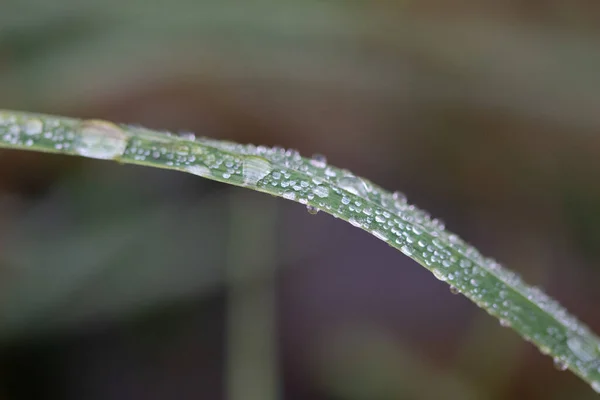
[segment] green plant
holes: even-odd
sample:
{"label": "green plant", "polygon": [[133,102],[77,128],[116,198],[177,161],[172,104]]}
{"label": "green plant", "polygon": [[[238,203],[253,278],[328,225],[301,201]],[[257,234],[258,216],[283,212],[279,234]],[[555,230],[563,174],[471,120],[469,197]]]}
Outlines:
{"label": "green plant", "polygon": [[457,236],[445,230],[444,224],[409,203],[401,192],[390,193],[369,181],[344,170],[328,165],[324,157],[317,154],[310,159],[301,157],[297,151],[240,144],[195,137],[191,134],[177,135],[103,121],[83,120],[0,110],[0,147],[80,156],[181,171],[233,185],[245,187],[304,204],[311,214],[321,210],[367,231],[401,251],[431,271],[435,277],[448,283],[452,292],[463,294],[489,313],[499,319],[502,326],[510,327],[539,348],[542,353],[550,355],[559,369],[569,369],[591,385],[600,394],[600,339],[556,302],[537,288],[526,285],[517,274],[505,269],[495,261],[485,257]]}

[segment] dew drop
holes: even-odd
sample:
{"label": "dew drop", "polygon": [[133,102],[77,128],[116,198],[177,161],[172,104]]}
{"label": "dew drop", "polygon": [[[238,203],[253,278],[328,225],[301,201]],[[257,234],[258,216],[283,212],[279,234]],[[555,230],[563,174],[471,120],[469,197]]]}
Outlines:
{"label": "dew drop", "polygon": [[386,235],[382,232],[377,230],[373,230],[372,233],[374,236],[383,241],[387,241],[387,239]]}
{"label": "dew drop", "polygon": [[311,159],[310,161],[311,165],[312,165],[317,168],[325,168],[327,164],[327,160],[325,156],[321,154],[314,154]]}
{"label": "dew drop", "polygon": [[599,393],[600,393],[600,381],[593,381],[591,384],[592,389],[596,392]]}
{"label": "dew drop", "polygon": [[24,126],[24,133],[27,135],[38,135],[42,132],[43,128],[43,125],[41,121],[37,119],[31,119],[26,122]]}
{"label": "dew drop", "polygon": [[447,278],[446,274],[442,271],[438,269],[434,268],[432,268],[431,271],[436,278],[441,281],[446,281],[447,279]]}
{"label": "dew drop", "polygon": [[393,194],[393,199],[398,203],[402,204],[407,203],[407,198],[405,194],[399,191],[395,191]]}
{"label": "dew drop", "polygon": [[306,207],[309,214],[314,215],[318,214],[319,210],[319,209],[311,205],[307,205]]}
{"label": "dew drop", "polygon": [[570,350],[580,359],[585,362],[592,361],[596,356],[596,352],[595,345],[589,342],[580,336],[574,335],[567,340],[567,344]]}
{"label": "dew drop", "polygon": [[454,295],[461,293],[460,292],[458,288],[454,286],[450,286],[450,290],[451,294],[455,294]]}
{"label": "dew drop", "polygon": [[265,177],[271,172],[272,168],[272,164],[267,160],[261,157],[249,156],[244,159],[243,164],[242,172],[243,176],[243,181],[245,185],[256,185],[256,183]]}
{"label": "dew drop", "polygon": [[511,325],[510,321],[509,321],[505,319],[500,319],[499,321],[501,326],[504,327],[511,327]]}
{"label": "dew drop", "polygon": [[359,228],[362,227],[362,223],[354,218],[353,217],[349,219],[348,222],[352,225]]}
{"label": "dew drop", "polygon": [[181,132],[179,135],[181,138],[190,141],[195,141],[196,139],[196,137],[194,133],[190,132]]}
{"label": "dew drop", "polygon": [[337,176],[337,174],[333,169],[329,168],[328,167],[325,171],[325,175],[332,178]]}
{"label": "dew drop", "polygon": [[321,198],[325,198],[329,196],[329,190],[327,187],[319,185],[320,186],[316,186],[313,190],[313,193],[317,196]]}
{"label": "dew drop", "polygon": [[559,358],[557,357],[553,359],[553,363],[555,368],[560,371],[565,371],[568,367],[566,363],[562,360]]}
{"label": "dew drop", "polygon": [[115,124],[109,122],[98,120],[88,120],[82,122],[79,126],[79,131],[73,142],[73,150],[78,154],[82,156],[99,159],[113,159],[119,157],[124,153],[127,143],[127,136],[125,132]]}
{"label": "dew drop", "polygon": [[198,176],[206,177],[210,177],[211,175],[211,171],[206,166],[198,165],[190,165],[185,167],[185,171]]}
{"label": "dew drop", "polygon": [[438,230],[444,230],[445,228],[445,223],[439,219],[434,219],[431,221],[432,227]]}
{"label": "dew drop", "polygon": [[296,196],[295,192],[291,191],[287,191],[282,194],[283,198],[290,200],[295,200]]}
{"label": "dew drop", "polygon": [[337,180],[338,185],[343,189],[358,196],[366,197],[369,191],[369,188],[365,181],[357,177],[353,176],[345,176]]}

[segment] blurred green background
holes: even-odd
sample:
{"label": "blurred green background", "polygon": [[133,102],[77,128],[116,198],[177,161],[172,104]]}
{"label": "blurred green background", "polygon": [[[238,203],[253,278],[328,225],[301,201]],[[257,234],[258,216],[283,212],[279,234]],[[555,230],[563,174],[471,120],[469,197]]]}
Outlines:
{"label": "blurred green background", "polygon": [[[305,155],[324,153],[332,164],[345,167],[389,189],[404,191],[410,200],[445,221],[447,227],[542,288],[600,333],[600,184],[600,2],[593,0],[436,0],[204,1],[108,0],[3,0],[0,4],[0,108],[102,119],[243,142],[296,148]],[[311,216],[298,204],[182,174],[75,158],[11,151],[0,151],[0,400],[41,399],[338,399],[343,400],[438,399],[593,399],[592,389],[569,373],[556,371],[551,360],[435,278],[411,260],[362,231],[322,214]]]}

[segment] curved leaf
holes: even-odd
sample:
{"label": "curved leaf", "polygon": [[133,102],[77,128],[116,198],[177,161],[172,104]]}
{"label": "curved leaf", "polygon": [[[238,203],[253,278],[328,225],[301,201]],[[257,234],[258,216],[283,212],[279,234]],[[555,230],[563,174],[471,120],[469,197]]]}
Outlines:
{"label": "curved leaf", "polygon": [[538,289],[524,283],[518,275],[504,268],[494,260],[485,257],[457,236],[445,230],[442,223],[432,218],[424,211],[408,203],[400,192],[391,193],[351,172],[328,165],[324,157],[316,155],[311,159],[301,157],[297,151],[198,138],[191,134],[178,135],[96,120],[83,121],[74,119],[0,110],[0,147],[66,154],[181,171],[229,184],[248,188],[305,204],[312,213],[321,210],[367,231],[401,251],[431,271],[437,279],[448,282],[453,292],[460,292],[498,319],[504,327],[510,326],[523,337],[537,346],[541,352],[552,356],[557,366],[567,368],[589,383],[595,391],[600,392],[600,339],[555,301]]}

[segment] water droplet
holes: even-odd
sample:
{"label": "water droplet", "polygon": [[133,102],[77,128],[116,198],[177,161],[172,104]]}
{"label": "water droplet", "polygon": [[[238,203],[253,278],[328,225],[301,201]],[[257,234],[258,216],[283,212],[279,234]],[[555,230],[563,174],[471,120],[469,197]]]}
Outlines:
{"label": "water droplet", "polygon": [[500,319],[499,321],[501,326],[504,327],[511,327],[511,322],[505,319]]}
{"label": "water droplet", "polygon": [[24,133],[27,135],[37,135],[41,133],[43,129],[43,125],[41,121],[37,119],[31,119],[26,122],[24,128]]}
{"label": "water droplet", "polygon": [[596,348],[595,344],[591,343],[582,337],[575,335],[567,339],[567,344],[569,348],[578,358],[585,362],[588,362],[594,360],[596,356]]}
{"label": "water droplet", "polygon": [[296,196],[296,193],[292,191],[287,191],[283,193],[283,198],[290,200],[295,200]]}
{"label": "water droplet", "polygon": [[352,216],[348,221],[350,224],[356,227],[362,227],[362,223],[354,218]]}
{"label": "water droplet", "polygon": [[327,187],[319,185],[320,186],[316,186],[313,190],[313,193],[317,196],[321,198],[325,198],[328,197],[329,193],[329,189]]}
{"label": "water droplet", "polygon": [[393,194],[393,199],[397,202],[401,204],[407,203],[407,198],[405,194],[399,191],[395,191]]}
{"label": "water droplet", "polygon": [[562,360],[559,358],[557,357],[553,359],[554,366],[557,370],[561,371],[565,371],[568,367],[566,363]]}
{"label": "water droplet", "polygon": [[198,165],[190,165],[185,167],[185,171],[195,175],[204,177],[208,177],[212,176],[210,169],[209,170],[206,166]]}
{"label": "water droplet", "polygon": [[325,171],[325,175],[329,177],[336,177],[337,175],[337,174],[333,169],[329,168],[328,167]]}
{"label": "water droplet", "polygon": [[242,172],[245,185],[256,185],[258,181],[259,181],[265,177],[271,172],[272,168],[271,163],[267,160],[261,157],[249,156],[244,159],[243,164]]}
{"label": "water droplet", "polygon": [[451,294],[454,294],[455,295],[460,293],[459,289],[454,286],[450,286],[450,290]]}
{"label": "water droplet", "polygon": [[444,222],[439,219],[433,219],[431,222],[432,227],[435,229],[439,230],[443,230],[445,229],[445,225]]}
{"label": "water droplet", "polygon": [[600,393],[600,381],[593,381],[591,384],[592,389],[596,392],[599,393]]}
{"label": "water droplet", "polygon": [[179,136],[183,139],[190,141],[195,141],[196,139],[196,137],[194,133],[190,132],[181,132]]}
{"label": "water droplet", "polygon": [[99,159],[113,159],[121,156],[124,152],[127,145],[127,135],[121,128],[109,122],[98,120],[88,120],[81,123],[79,127],[79,131],[73,143],[73,150],[78,154],[87,157]]}
{"label": "water droplet", "polygon": [[307,205],[306,207],[309,214],[314,215],[318,214],[319,210],[319,209],[311,205]]}
{"label": "water droplet", "polygon": [[382,232],[377,230],[373,230],[372,233],[374,236],[383,241],[387,241],[387,239],[386,235]]}
{"label": "water droplet", "polygon": [[339,186],[343,189],[358,196],[366,197],[369,191],[369,188],[366,182],[359,178],[354,176],[345,176],[337,180]]}
{"label": "water droplet", "polygon": [[416,226],[413,226],[411,229],[415,235],[420,235],[424,232],[421,229]]}
{"label": "water droplet", "polygon": [[447,278],[446,274],[442,271],[436,268],[432,268],[431,271],[433,274],[438,280],[445,281],[447,280]]}
{"label": "water droplet", "polygon": [[317,168],[325,168],[327,164],[327,160],[325,156],[321,154],[314,154],[311,159],[310,161],[311,165],[312,165]]}

